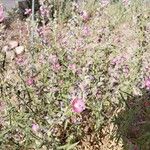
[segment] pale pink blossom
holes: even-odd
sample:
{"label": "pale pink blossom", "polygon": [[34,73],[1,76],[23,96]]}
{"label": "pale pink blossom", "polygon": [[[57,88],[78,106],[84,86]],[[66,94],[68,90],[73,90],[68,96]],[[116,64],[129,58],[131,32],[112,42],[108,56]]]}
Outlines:
{"label": "pale pink blossom", "polygon": [[107,6],[110,2],[110,0],[101,0],[101,2],[100,2],[102,7],[103,7]]}
{"label": "pale pink blossom", "polygon": [[57,64],[59,60],[58,61],[58,56],[56,55],[50,55],[49,57],[49,61],[53,64]]}
{"label": "pale pink blossom", "polygon": [[114,60],[111,61],[111,65],[117,66],[115,65],[120,65],[126,61],[127,59],[123,56],[118,56],[112,59]]}
{"label": "pale pink blossom", "polygon": [[81,99],[76,98],[72,100],[71,99],[71,104],[72,110],[73,112],[80,113],[85,110],[86,106],[85,108],[85,104],[83,100]]}
{"label": "pale pink blossom", "polygon": [[32,130],[33,132],[37,132],[39,129],[39,125],[37,124],[32,124]]}
{"label": "pale pink blossom", "polygon": [[145,85],[146,89],[148,89],[149,91],[150,87],[150,78],[149,78],[145,80]]}
{"label": "pale pink blossom", "polygon": [[2,5],[0,5],[0,23],[4,20],[5,16],[4,18],[4,9]]}
{"label": "pale pink blossom", "polygon": [[46,26],[42,26],[38,28],[37,31],[38,34],[41,39],[43,44],[47,44],[47,37],[46,37],[48,29]]}
{"label": "pale pink blossom", "polygon": [[86,87],[87,86],[85,82],[81,82],[79,85],[79,89],[80,88],[82,92],[84,92]]}
{"label": "pale pink blossom", "polygon": [[84,26],[83,29],[83,34],[84,36],[88,36],[90,32],[89,28],[86,26]]}
{"label": "pale pink blossom", "polygon": [[44,27],[40,27],[37,29],[37,33],[38,33],[40,37],[44,37],[45,33],[45,31]]}
{"label": "pale pink blossom", "polygon": [[54,64],[52,66],[53,71],[57,72],[61,69],[61,65],[58,63]]}
{"label": "pale pink blossom", "polygon": [[68,66],[70,70],[74,73],[76,73],[77,69],[76,64],[69,64],[69,66]]}
{"label": "pale pink blossom", "polygon": [[34,84],[35,82],[34,78],[33,77],[29,77],[31,78],[28,78],[26,82],[28,86],[29,85],[30,86]]}
{"label": "pale pink blossom", "polygon": [[24,15],[25,14],[26,15],[30,15],[32,13],[32,9],[25,9]]}

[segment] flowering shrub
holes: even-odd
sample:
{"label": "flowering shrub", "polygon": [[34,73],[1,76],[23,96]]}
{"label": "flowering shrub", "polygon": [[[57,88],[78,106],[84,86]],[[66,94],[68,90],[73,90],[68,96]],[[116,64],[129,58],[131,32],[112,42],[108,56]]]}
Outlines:
{"label": "flowering shrub", "polygon": [[[42,1],[40,9],[35,15],[35,23],[31,22],[32,10],[27,9],[25,12],[28,16],[25,26],[29,38],[32,26],[34,30],[34,43],[30,43],[28,37],[25,46],[25,51],[19,55],[15,54],[14,48],[6,53],[0,51],[0,112],[2,111],[0,118],[0,146],[4,149],[88,149],[122,149],[130,143],[128,149],[132,145],[139,147],[144,143],[147,132],[150,130],[146,128],[137,135],[143,134],[145,136],[137,136],[140,140],[136,138],[127,140],[128,134],[123,137],[120,146],[110,138],[113,136],[117,137],[117,131],[116,127],[113,123],[114,119],[118,115],[120,111],[126,109],[126,105],[137,109],[130,109],[129,117],[124,118],[126,125],[120,128],[127,132],[128,123],[134,123],[135,120],[141,123],[143,120],[133,118],[137,112],[141,118],[144,117],[144,121],[149,120],[149,101],[148,97],[142,101],[125,101],[130,96],[142,96],[142,90],[145,89],[149,93],[149,80],[150,76],[149,63],[149,38],[148,9],[144,2],[136,1],[130,2],[129,5],[124,5],[129,1],[121,1],[117,2],[109,1],[87,1],[80,2],[50,1]],[[15,34],[19,37],[19,44],[24,43],[20,35],[18,36],[20,32]],[[10,52],[15,55],[10,60],[9,56]],[[136,102],[141,102],[137,105],[141,107],[136,107]],[[119,119],[120,123],[124,119]],[[134,133],[139,129],[135,129]]]}

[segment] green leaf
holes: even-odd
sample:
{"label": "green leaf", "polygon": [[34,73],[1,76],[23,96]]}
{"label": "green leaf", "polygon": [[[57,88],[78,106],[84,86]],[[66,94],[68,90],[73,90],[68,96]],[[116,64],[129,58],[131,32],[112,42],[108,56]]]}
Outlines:
{"label": "green leaf", "polygon": [[67,149],[68,150],[75,148],[78,144],[80,142],[76,142],[78,143],[75,143],[69,146]]}
{"label": "green leaf", "polygon": [[78,145],[79,142],[75,143],[70,145],[71,144],[68,144],[64,145],[57,148],[59,150],[70,150],[74,148]]}

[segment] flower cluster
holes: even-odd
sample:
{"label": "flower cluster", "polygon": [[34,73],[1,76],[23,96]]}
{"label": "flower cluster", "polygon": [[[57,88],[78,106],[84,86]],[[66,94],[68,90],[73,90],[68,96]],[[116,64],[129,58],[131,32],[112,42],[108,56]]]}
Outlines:
{"label": "flower cluster", "polygon": [[47,7],[44,5],[43,4],[40,8],[40,13],[42,17],[48,17],[49,16],[49,12]]}

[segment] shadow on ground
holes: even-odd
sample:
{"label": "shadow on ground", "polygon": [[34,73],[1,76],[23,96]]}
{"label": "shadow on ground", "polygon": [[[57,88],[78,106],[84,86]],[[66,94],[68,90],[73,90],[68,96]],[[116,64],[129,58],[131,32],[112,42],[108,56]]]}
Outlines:
{"label": "shadow on ground", "polygon": [[120,138],[123,140],[124,150],[150,150],[150,92],[144,91],[142,91],[142,96],[136,96],[128,95],[126,99],[125,100],[122,94],[121,95],[122,99],[125,104],[125,108],[121,111],[115,119],[115,123],[118,127],[117,136],[119,140]]}

